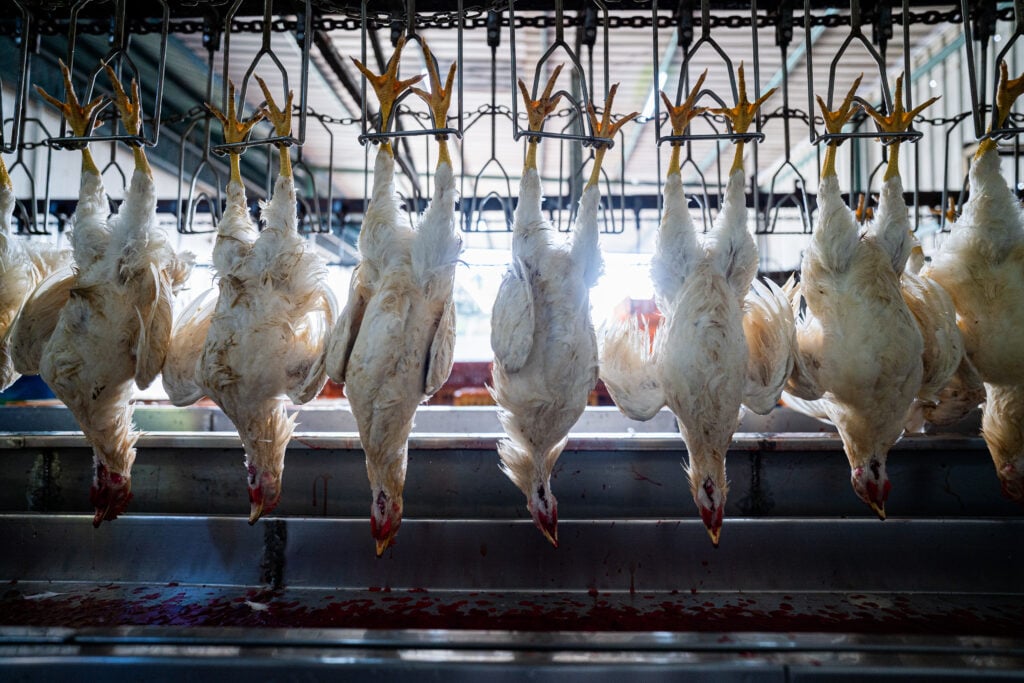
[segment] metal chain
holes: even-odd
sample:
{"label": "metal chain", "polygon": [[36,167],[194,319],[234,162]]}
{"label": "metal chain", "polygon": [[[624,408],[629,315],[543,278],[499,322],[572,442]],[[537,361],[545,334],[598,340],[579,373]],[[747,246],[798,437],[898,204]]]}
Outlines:
{"label": "metal chain", "polygon": [[[487,13],[483,10],[462,13],[450,12],[416,15],[415,29],[481,29],[487,27]],[[910,13],[908,23],[930,25],[963,23],[960,10],[956,8],[947,11],[931,10]],[[362,29],[359,18],[350,16],[326,16],[313,18],[314,30],[333,31],[354,31]],[[655,27],[655,21],[649,14],[626,16],[614,14],[607,17],[608,29],[634,28],[641,29]],[[516,14],[513,28],[555,28],[558,18],[546,14],[530,15]],[[202,19],[183,19],[169,21],[168,32],[174,34],[200,34],[209,27]],[[749,28],[752,23],[750,15],[711,15],[710,28]],[[77,30],[79,34],[106,35],[110,30],[110,21],[103,19],[80,19]],[[36,27],[41,35],[59,35],[67,32],[67,19],[39,18]],[[850,15],[830,14],[810,16],[810,26],[837,27],[850,25]],[[162,22],[152,19],[131,19],[128,29],[134,34],[142,35],[162,32]],[[264,21],[258,18],[250,20],[235,19],[230,28],[233,33],[263,33]],[[271,22],[272,33],[294,32],[297,27],[295,20],[279,18]],[[663,29],[678,26],[679,16],[661,13],[657,18],[657,27]],[[391,15],[368,17],[369,27],[377,29],[390,27]],[[583,14],[564,14],[563,28],[573,28],[584,24]],[[0,35],[15,36],[19,30],[18,22],[0,22]],[[757,18],[757,28],[773,27],[777,15],[764,14]],[[997,20],[1013,22],[1013,7],[1005,7],[997,12]],[[874,21],[871,12],[861,15],[866,25]],[[795,25],[804,25],[804,16],[793,16]],[[701,16],[693,16],[693,26],[701,27]],[[903,16],[897,13],[892,19],[899,24],[903,22]],[[509,27],[509,18],[502,15],[502,27]],[[598,19],[598,26],[605,26],[605,17]]]}

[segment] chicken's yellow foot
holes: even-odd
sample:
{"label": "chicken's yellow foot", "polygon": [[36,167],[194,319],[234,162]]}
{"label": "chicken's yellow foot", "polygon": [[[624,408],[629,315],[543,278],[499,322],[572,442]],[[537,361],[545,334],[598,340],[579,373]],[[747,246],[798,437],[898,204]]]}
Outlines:
{"label": "chicken's yellow foot", "polygon": [[[235,86],[230,80],[226,114],[209,103],[205,103],[207,110],[222,124],[224,133],[224,140],[226,144],[233,144],[245,141],[253,127],[266,116],[265,109],[259,109],[247,120],[238,120],[235,102]],[[231,171],[231,181],[241,182],[240,166],[239,162],[242,149],[234,149],[229,152]]]}
{"label": "chicken's yellow foot", "polygon": [[952,223],[956,221],[958,216],[957,202],[956,197],[950,196],[948,199],[948,208],[945,215],[947,222]]}
{"label": "chicken's yellow foot", "polygon": [[[732,108],[717,108],[710,110],[715,114],[723,115],[730,121],[733,134],[743,134],[748,132],[750,126],[755,119],[755,115],[762,104],[774,94],[776,88],[772,88],[752,103],[747,99],[746,86],[743,61],[741,61],[737,71],[738,79],[738,99],[736,105]],[[730,174],[743,169],[743,162],[744,140],[737,140],[734,157],[734,161],[730,170]]]}
{"label": "chicken's yellow foot", "polygon": [[855,209],[854,214],[857,221],[862,225],[873,218],[873,208],[866,206],[866,193],[860,193],[859,195],[857,208]]}
{"label": "chicken's yellow foot", "polygon": [[[533,100],[523,80],[518,78],[518,83],[528,115],[528,130],[532,132],[538,132],[542,130],[544,121],[555,109],[562,96],[560,92],[552,97],[553,90],[564,64],[559,64],[554,70],[546,85],[542,95],[538,100]],[[536,146],[540,139],[539,137],[531,136],[528,141],[527,157],[524,166],[524,170],[536,169]]]}
{"label": "chicken's yellow foot", "polygon": [[[366,78],[373,88],[379,100],[381,117],[380,132],[385,133],[390,131],[394,104],[401,94],[424,77],[422,74],[406,80],[398,80],[398,73],[401,53],[406,41],[404,37],[399,40],[383,74],[378,75],[369,70],[364,64],[354,58],[352,60],[358,69]],[[390,142],[386,141],[382,145],[382,150],[391,153],[391,147]]]}
{"label": "chicken's yellow foot", "polygon": [[[611,121],[613,103],[619,84],[615,82],[610,89],[601,120],[598,120],[593,103],[588,103],[587,108],[594,136],[603,139],[612,140],[621,128],[629,121],[637,117],[640,112],[633,112],[620,118],[616,122]],[[601,167],[608,146],[604,144],[596,145],[594,162],[591,175],[587,187],[594,186],[599,182]]]}
{"label": "chicken's yellow foot", "polygon": [[[672,126],[672,136],[682,136],[692,120],[707,111],[707,108],[695,106],[708,72],[706,69],[698,79],[685,100],[679,106],[674,106],[663,90],[660,94],[667,110]],[[673,142],[668,174],[679,173],[680,169],[680,157],[681,143]]]}
{"label": "chicken's yellow foot", "polygon": [[1008,67],[1004,59],[1000,64],[1000,77],[996,95],[996,105],[998,117],[997,123],[1000,128],[1004,125],[1014,103],[1024,92],[1024,75],[1014,79],[1009,79],[1008,72]]}
{"label": "chicken's yellow foot", "polygon": [[[63,61],[59,59],[59,65],[63,76],[67,101],[63,102],[50,95],[39,86],[35,86],[36,91],[46,101],[62,113],[73,133],[77,137],[86,137],[90,132],[90,120],[96,111],[106,105],[105,98],[102,94],[86,104],[81,104],[76,95],[72,84],[70,71]],[[82,149],[82,165],[83,171],[99,175],[99,171],[86,144]],[[99,126],[100,122],[96,120],[94,126]]]}
{"label": "chicken's yellow foot", "polygon": [[[287,93],[284,109],[278,108],[269,89],[264,80],[257,75],[255,77],[264,95],[266,102],[265,116],[273,124],[276,137],[287,137],[291,136],[292,126],[291,122],[294,94],[293,90]],[[280,176],[291,177],[292,169],[288,145],[282,142],[278,144],[280,160]]]}
{"label": "chicken's yellow foot", "polygon": [[[995,127],[1002,128],[1005,124],[1014,103],[1024,92],[1024,74],[1014,79],[1009,79],[1007,63],[1003,59],[1000,63],[1000,75],[995,95],[996,117]],[[985,152],[997,149],[998,143],[990,138],[986,138],[979,146],[975,156],[976,160]],[[989,133],[994,128],[990,124]]]}
{"label": "chicken's yellow foot", "polygon": [[[140,135],[142,128],[142,118],[140,88],[137,81],[133,79],[131,83],[132,95],[128,95],[116,73],[108,64],[103,64],[114,91],[113,101],[118,111],[125,130],[131,135]],[[152,172],[142,145],[132,145],[132,149],[136,168],[152,178]]]}
{"label": "chicken's yellow foot", "polygon": [[[839,108],[833,111],[829,110],[826,104],[820,96],[815,96],[821,110],[826,130],[830,134],[840,133],[842,129],[858,111],[860,105],[854,103],[854,97],[863,77],[862,72],[853,83]],[[839,142],[828,142],[821,175],[822,178],[836,175],[835,162],[836,151]]]}
{"label": "chicken's yellow foot", "polygon": [[[877,124],[882,133],[902,133],[909,129],[915,117],[922,111],[940,98],[934,97],[919,105],[908,112],[904,109],[903,98],[903,74],[897,77],[891,115],[885,116],[868,104],[862,105],[865,111]],[[883,182],[899,175],[899,149],[900,141],[896,140],[889,148],[889,156]]]}
{"label": "chicken's yellow foot", "polygon": [[[441,129],[446,127],[457,64],[453,62],[448,73],[445,84],[442,88],[436,63],[428,46],[426,40],[421,39],[421,47],[428,72],[431,85],[431,93],[412,86],[411,90],[426,103],[431,110],[435,128]],[[443,163],[452,164],[447,145],[447,135],[439,133],[436,137],[439,145],[438,167]]]}

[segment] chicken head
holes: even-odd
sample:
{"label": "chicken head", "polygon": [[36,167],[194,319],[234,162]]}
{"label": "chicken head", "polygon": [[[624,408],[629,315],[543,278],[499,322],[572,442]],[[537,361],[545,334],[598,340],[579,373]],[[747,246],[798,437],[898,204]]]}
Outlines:
{"label": "chicken head", "polygon": [[885,506],[891,487],[891,483],[887,474],[885,458],[871,457],[865,465],[861,465],[851,468],[851,484],[855,492],[861,500],[871,507],[881,520],[886,519]]}
{"label": "chicken head", "polygon": [[253,525],[264,515],[274,510],[280,501],[281,493],[281,474],[268,471],[262,471],[252,463],[247,463],[246,467],[248,483],[248,492],[250,504],[250,511],[249,524]]}
{"label": "chicken head", "polygon": [[556,548],[558,547],[558,537],[557,526],[558,520],[557,501],[550,487],[549,480],[537,486],[529,498],[528,508],[535,524],[549,542]]}
{"label": "chicken head", "polygon": [[94,474],[94,479],[90,492],[90,501],[95,510],[93,522],[93,527],[98,528],[103,521],[112,521],[125,512],[133,496],[131,489],[131,478],[116,472],[111,472],[102,462],[97,462]]}
{"label": "chicken head", "polygon": [[401,493],[393,494],[381,487],[373,489],[373,501],[371,505],[371,515],[370,519],[371,533],[376,543],[376,557],[381,557],[386,549],[395,543],[394,538],[397,533],[402,521],[403,511],[403,501]]}
{"label": "chicken head", "polygon": [[714,547],[718,548],[724,517],[724,509],[728,492],[728,483],[726,477],[724,456],[709,458],[713,466],[706,472],[703,467],[696,466],[694,457],[691,455],[689,467],[686,467],[692,495],[708,534]]}

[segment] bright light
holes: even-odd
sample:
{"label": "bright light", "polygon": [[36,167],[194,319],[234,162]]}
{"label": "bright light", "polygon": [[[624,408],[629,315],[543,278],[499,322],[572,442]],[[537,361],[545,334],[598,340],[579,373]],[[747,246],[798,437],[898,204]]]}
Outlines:
{"label": "bright light", "polygon": [[929,87],[933,89],[937,87],[938,85],[937,81],[933,79],[929,81]]}
{"label": "bright light", "polygon": [[993,37],[994,42],[1001,42],[1002,39],[1001,35],[997,34],[996,33]]}
{"label": "bright light", "polygon": [[663,89],[667,80],[668,72],[662,71],[659,75],[659,86],[651,91],[640,116],[643,118],[648,118],[653,115],[655,106],[655,99],[658,95],[659,91]]}

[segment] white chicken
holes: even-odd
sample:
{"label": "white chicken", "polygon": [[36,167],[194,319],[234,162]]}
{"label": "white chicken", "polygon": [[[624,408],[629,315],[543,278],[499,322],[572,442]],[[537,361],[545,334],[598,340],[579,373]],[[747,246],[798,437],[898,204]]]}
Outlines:
{"label": "white chicken", "polygon": [[[792,365],[794,338],[792,314],[784,294],[775,284],[756,281],[758,258],[756,245],[747,227],[743,157],[744,141],[738,141],[721,210],[703,244],[699,242],[687,205],[680,173],[680,145],[674,144],[664,190],[664,209],[651,269],[658,304],[665,317],[651,345],[648,335],[634,320],[608,330],[602,343],[601,375],[620,410],[633,419],[649,420],[666,404],[675,415],[688,453],[687,471],[691,493],[714,546],[719,543],[727,495],[726,454],[738,424],[741,403],[760,413],[768,413],[776,404]],[[746,133],[760,105],[774,92],[769,91],[752,103],[748,101],[742,64],[739,69],[739,100],[733,109],[716,110],[729,118],[734,133]],[[662,92],[671,119],[673,135],[682,135],[692,119],[706,110],[695,106],[706,75],[705,71],[683,103],[676,108]]]}
{"label": "white chicken", "polygon": [[37,241],[22,241],[12,233],[12,220],[15,203],[14,186],[4,161],[0,157],[0,391],[7,390],[21,375],[15,369],[11,354],[11,335],[14,324],[25,303],[39,283],[51,273],[58,270],[70,261],[70,251]]}
{"label": "white chicken", "polygon": [[[434,394],[446,381],[452,369],[455,336],[454,273],[462,243],[454,224],[456,193],[452,165],[445,136],[438,136],[439,152],[432,200],[414,229],[409,223],[395,196],[393,151],[389,141],[382,142],[375,162],[373,187],[359,236],[361,260],[352,277],[348,302],[333,332],[329,345],[327,365],[329,376],[344,387],[360,432],[372,495],[370,523],[378,557],[391,545],[402,521],[409,435],[417,406]],[[383,75],[375,75],[359,62],[355,63],[373,87],[380,102],[381,132],[388,133],[395,99],[423,76],[399,81],[398,70],[404,40],[400,41]],[[442,88],[435,63],[425,42],[421,42],[433,92],[415,91],[430,106],[437,128],[446,123],[456,65],[452,66]]]}
{"label": "white chicken", "polygon": [[[982,419],[982,432],[990,451],[1005,496],[1024,504],[1024,217],[1014,193],[1001,173],[998,144],[995,139],[985,138],[980,144],[969,172],[969,197],[959,218],[926,273],[945,287],[952,297],[958,316],[958,324],[964,338],[966,356],[984,384],[985,396]],[[1005,62],[1000,64],[1000,77],[996,95],[996,127],[1003,126],[1015,101],[1024,91],[1024,76],[1010,80]]]}
{"label": "white chicken", "polygon": [[[512,262],[500,286],[492,311],[491,342],[495,355],[491,393],[500,408],[498,416],[508,437],[497,443],[501,469],[526,496],[528,509],[536,526],[554,547],[558,547],[558,503],[551,490],[550,476],[567,440],[567,434],[583,412],[598,377],[597,343],[590,315],[589,289],[594,286],[603,269],[598,242],[599,179],[607,145],[597,145],[590,178],[580,199],[579,211],[571,240],[564,245],[551,243],[552,228],[542,215],[541,183],[536,161],[538,137],[530,137],[513,225]],[[534,101],[522,80],[518,81],[528,113],[530,132],[542,130],[544,119],[553,111],[562,95],[550,96],[562,67],[555,68],[540,99]],[[597,119],[592,105],[587,104],[594,136],[610,141],[624,124],[638,115],[637,111],[611,122],[611,110],[618,83],[611,87],[601,121]]]}
{"label": "white chicken", "polygon": [[[808,306],[804,317],[798,321],[796,365],[787,389],[798,398],[789,405],[811,400],[838,429],[851,467],[851,483],[857,495],[883,520],[891,484],[885,467],[889,450],[902,433],[912,403],[918,395],[930,399],[946,383],[959,362],[955,336],[943,321],[943,291],[932,283],[909,274],[903,284],[900,280],[913,245],[899,173],[899,141],[891,146],[876,219],[862,235],[853,214],[842,201],[835,165],[837,143],[828,143],[821,175],[818,222],[803,263],[800,290]],[[916,115],[935,100],[929,100],[908,113],[903,107],[900,79],[891,116],[883,116],[869,108],[884,133],[905,132]],[[857,79],[838,110],[832,112],[818,99],[828,133],[839,133],[858,108],[852,103],[861,79]]]}
{"label": "white chicken", "polygon": [[[205,296],[192,304],[175,327],[175,337],[163,382],[174,404],[189,404],[204,394],[212,398],[236,426],[244,448],[250,507],[250,525],[275,508],[280,500],[286,449],[296,422],[286,413],[285,396],[297,405],[314,399],[326,381],[324,361],[326,339],[335,317],[335,302],[326,282],[326,267],[297,231],[295,187],[288,147],[280,143],[280,171],[270,200],[260,204],[264,230],[258,234],[250,218],[240,174],[240,151],[229,152],[231,173],[227,189],[227,206],[218,227],[213,256],[220,291],[215,306]],[[224,127],[224,140],[228,144],[243,142],[254,124],[266,115],[280,138],[290,136],[293,93],[289,92],[284,107],[279,110],[264,80],[257,78],[266,99],[266,110],[241,123],[236,116],[234,87],[230,85],[227,115],[207,105]]]}
{"label": "white chicken", "polygon": [[[923,340],[922,382],[909,414],[937,418],[940,395],[952,379],[963,359],[963,340],[956,323],[955,309],[948,293],[933,279],[920,272],[923,265],[923,250],[912,232],[899,169],[900,140],[896,139],[889,147],[889,154],[872,231],[894,257],[893,267],[900,276],[901,291],[905,302],[916,320]],[[896,79],[893,97],[894,109],[891,115],[883,115],[868,104],[863,107],[883,133],[900,133],[907,129],[916,115],[939,99],[934,97],[906,113],[903,103],[903,74]]]}
{"label": "white chicken", "polygon": [[[132,423],[133,382],[145,389],[161,370],[169,341],[174,293],[184,283],[192,264],[191,254],[177,255],[156,226],[156,199],[152,172],[142,146],[133,147],[135,170],[118,213],[107,217],[107,202],[99,172],[86,145],[82,152],[82,186],[71,239],[76,270],[72,281],[62,277],[41,286],[32,307],[39,312],[40,302],[52,297],[58,300],[66,290],[67,298],[47,339],[48,325],[36,320],[16,329],[16,334],[43,333],[35,339],[21,338],[22,344],[41,349],[38,368],[44,380],[74,415],[94,450],[95,474],[90,497],[95,510],[94,527],[123,513],[131,497],[131,473],[138,433]],[[89,115],[100,103],[100,98],[81,106],[73,91],[68,69],[62,64],[68,103],[63,103],[38,89],[41,95],[64,114],[75,136],[88,135]],[[112,69],[107,68],[124,129],[137,136],[142,126],[138,83],[132,82],[133,96],[128,97]],[[43,310],[42,321],[53,321],[55,310]]]}

